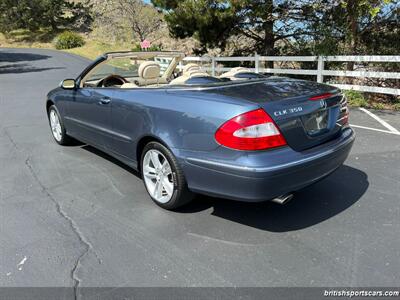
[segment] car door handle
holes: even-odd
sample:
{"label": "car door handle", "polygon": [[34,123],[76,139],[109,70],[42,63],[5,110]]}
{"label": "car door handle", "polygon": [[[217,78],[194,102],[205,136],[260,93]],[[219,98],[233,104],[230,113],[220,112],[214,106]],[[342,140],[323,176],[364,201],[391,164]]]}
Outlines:
{"label": "car door handle", "polygon": [[104,97],[100,99],[99,104],[105,105],[110,103],[111,101],[112,100],[108,97]]}

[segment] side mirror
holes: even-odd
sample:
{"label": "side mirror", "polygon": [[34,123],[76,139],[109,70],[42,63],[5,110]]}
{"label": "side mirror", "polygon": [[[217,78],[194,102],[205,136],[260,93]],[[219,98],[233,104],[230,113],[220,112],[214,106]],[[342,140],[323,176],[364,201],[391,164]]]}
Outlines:
{"label": "side mirror", "polygon": [[74,79],[66,79],[61,82],[60,87],[64,89],[75,89],[76,87],[76,83]]}

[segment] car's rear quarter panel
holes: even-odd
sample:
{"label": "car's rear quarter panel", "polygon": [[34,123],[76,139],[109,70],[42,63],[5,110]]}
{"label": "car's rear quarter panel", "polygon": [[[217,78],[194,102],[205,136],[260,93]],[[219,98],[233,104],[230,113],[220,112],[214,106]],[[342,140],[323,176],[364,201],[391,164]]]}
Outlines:
{"label": "car's rear quarter panel", "polygon": [[[119,134],[131,136],[132,141],[131,148],[143,138],[152,136],[160,140],[170,148],[194,151],[213,151],[219,146],[215,140],[214,135],[219,126],[232,117],[258,107],[257,105],[233,100],[229,97],[218,95],[213,95],[181,90],[172,91],[148,89],[140,90],[117,90],[112,105],[113,124],[114,130]],[[126,149],[127,153],[131,153],[135,157],[134,149]],[[119,146],[123,148],[128,145]]]}

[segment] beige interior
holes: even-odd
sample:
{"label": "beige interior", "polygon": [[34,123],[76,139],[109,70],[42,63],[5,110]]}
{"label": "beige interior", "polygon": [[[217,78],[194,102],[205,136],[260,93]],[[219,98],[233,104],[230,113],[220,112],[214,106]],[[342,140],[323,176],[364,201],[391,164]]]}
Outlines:
{"label": "beige interior", "polygon": [[170,82],[171,85],[180,85],[185,84],[186,81],[191,78],[196,77],[209,77],[210,75],[200,69],[200,68],[197,64],[191,63],[190,63],[183,68],[182,76],[179,77],[175,79]]}
{"label": "beige interior", "polygon": [[[125,84],[120,87],[123,88],[133,88],[141,86],[152,87],[157,87],[161,84],[168,84],[169,80],[180,61],[185,57],[183,53],[179,52],[169,51],[171,52],[157,52],[148,51],[144,52],[120,52],[110,53],[106,54],[107,59],[102,62],[88,72],[80,81],[80,87],[84,87],[85,84],[91,77],[96,71],[99,68],[104,64],[108,63],[111,59],[123,59],[128,58],[132,60],[145,60],[150,59],[156,57],[160,57],[173,58],[170,64],[160,77],[160,71],[158,71],[158,77],[153,77],[157,71],[157,67],[153,67],[156,62],[149,61],[152,67],[146,64],[142,67],[143,71],[142,74],[144,77],[127,78],[130,82]],[[90,83],[94,84],[97,82],[93,79]]]}
{"label": "beige interior", "polygon": [[[107,55],[107,60],[102,63],[106,63],[109,59],[129,58],[133,61],[148,59],[155,57],[163,57],[172,58],[172,60],[161,76],[161,68],[159,62],[155,61],[145,61],[141,63],[138,69],[138,76],[125,78],[131,82],[122,85],[121,88],[125,89],[143,87],[158,87],[165,84],[178,85],[184,85],[190,78],[199,77],[209,77],[210,75],[203,71],[199,65],[194,63],[190,63],[184,66],[182,70],[182,76],[174,79],[170,82],[169,81],[174,71],[178,65],[183,59],[184,55],[178,52],[130,52],[126,53],[123,52],[119,53],[112,53]],[[234,76],[241,73],[251,72],[250,69],[242,67],[236,67],[221,75],[220,78],[228,78],[232,80],[239,80]],[[90,77],[91,73],[95,70],[91,70],[81,81],[81,87],[84,84],[86,79]]]}
{"label": "beige interior", "polygon": [[149,80],[158,78],[160,75],[160,66],[155,62],[150,61],[146,61],[146,62],[141,63],[138,70],[139,77],[145,80]]}
{"label": "beige interior", "polygon": [[160,82],[160,66],[156,62],[150,61],[146,61],[142,63],[141,63],[139,67],[138,72],[139,77],[136,81],[135,79],[135,84],[139,85],[140,86],[144,86],[161,83]]}
{"label": "beige interior", "polygon": [[136,88],[139,86],[134,83],[129,83],[131,82],[127,83],[126,83],[120,86],[122,87],[119,88],[127,89],[132,88]]}
{"label": "beige interior", "polygon": [[234,76],[240,73],[246,73],[251,72],[251,70],[247,68],[241,67],[237,67],[233,68],[227,72],[218,77],[223,78],[228,78],[232,80],[237,80],[239,79]]}
{"label": "beige interior", "polygon": [[167,80],[163,78],[160,77],[160,67],[158,63],[151,61],[147,61],[140,64],[138,71],[139,78],[135,79],[135,83],[126,83],[121,86],[121,88],[135,88],[141,86],[146,86],[163,83],[166,84]]}
{"label": "beige interior", "polygon": [[190,64],[185,65],[182,70],[182,75],[184,75],[192,71],[200,71],[200,66],[198,64],[192,63],[188,63]]}

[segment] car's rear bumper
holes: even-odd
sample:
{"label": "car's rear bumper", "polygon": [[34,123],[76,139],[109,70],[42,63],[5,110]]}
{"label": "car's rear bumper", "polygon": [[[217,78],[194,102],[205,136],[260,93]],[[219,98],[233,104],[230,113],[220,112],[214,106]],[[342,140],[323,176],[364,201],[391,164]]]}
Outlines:
{"label": "car's rear bumper", "polygon": [[268,200],[287,193],[295,191],[314,183],[328,175],[341,166],[348,156],[355,138],[354,132],[348,127],[339,138],[302,152],[297,152],[288,147],[269,151],[241,152],[223,148],[219,151],[214,152],[207,155],[203,152],[193,152],[177,151],[177,155],[186,176],[189,188],[193,191],[220,197],[244,201],[254,202]]}

